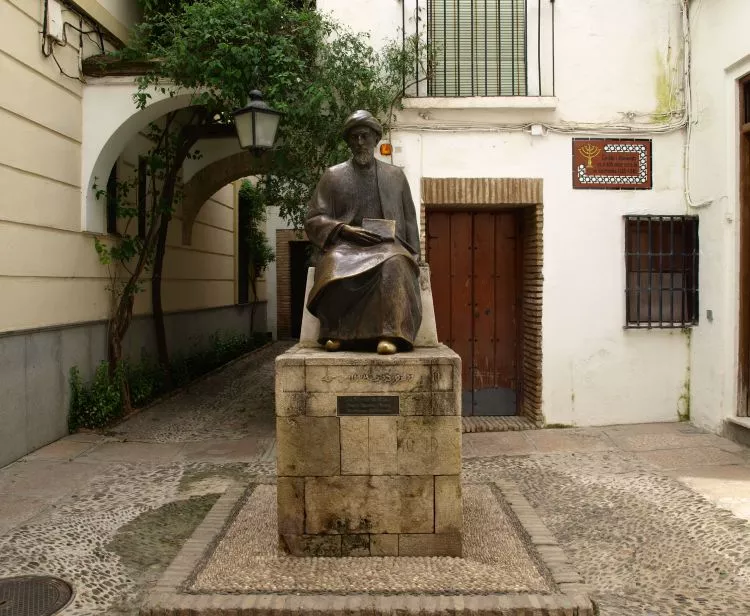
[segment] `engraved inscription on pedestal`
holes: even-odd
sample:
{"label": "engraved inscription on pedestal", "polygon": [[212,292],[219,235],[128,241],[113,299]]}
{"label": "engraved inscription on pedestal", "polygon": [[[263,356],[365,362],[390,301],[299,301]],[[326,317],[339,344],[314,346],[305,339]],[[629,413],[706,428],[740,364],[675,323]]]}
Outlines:
{"label": "engraved inscription on pedestal", "polygon": [[337,396],[337,411],[338,415],[399,415],[399,396],[364,396]]}

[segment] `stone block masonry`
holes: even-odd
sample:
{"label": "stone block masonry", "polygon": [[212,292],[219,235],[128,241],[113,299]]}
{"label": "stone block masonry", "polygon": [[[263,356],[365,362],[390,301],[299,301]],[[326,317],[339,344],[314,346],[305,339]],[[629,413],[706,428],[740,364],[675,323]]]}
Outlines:
{"label": "stone block masonry", "polygon": [[276,359],[276,403],[279,542],[283,550],[297,556],[462,556],[461,459],[461,369],[459,356],[443,345],[390,356],[348,352],[333,353],[298,345]]}

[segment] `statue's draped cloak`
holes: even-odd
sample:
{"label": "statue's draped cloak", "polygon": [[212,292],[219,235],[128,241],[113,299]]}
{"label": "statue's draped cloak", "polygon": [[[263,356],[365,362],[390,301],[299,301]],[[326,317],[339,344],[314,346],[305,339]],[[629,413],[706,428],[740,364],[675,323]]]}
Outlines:
{"label": "statue's draped cloak", "polygon": [[[365,341],[382,338],[392,338],[406,347],[412,345],[421,321],[421,304],[416,257],[419,253],[419,238],[415,210],[406,178],[400,168],[376,160],[371,168],[359,168],[349,161],[326,170],[310,202],[305,226],[308,237],[320,250],[313,287],[308,298],[308,309],[321,321],[320,342],[330,338],[346,341]],[[371,246],[362,246],[339,240],[338,231],[343,224],[361,226],[363,218],[386,218],[396,222],[396,240]]]}

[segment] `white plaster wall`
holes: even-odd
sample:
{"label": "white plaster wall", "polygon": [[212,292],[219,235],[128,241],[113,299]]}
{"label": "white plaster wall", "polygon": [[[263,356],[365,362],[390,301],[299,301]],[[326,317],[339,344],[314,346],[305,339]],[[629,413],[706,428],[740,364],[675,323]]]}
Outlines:
{"label": "white plaster wall", "polygon": [[[520,133],[501,134],[470,132],[458,134],[399,132],[394,135],[394,163],[405,167],[417,204],[420,200],[418,177],[534,177],[544,179],[543,403],[546,422],[585,425],[677,420],[678,405],[684,389],[688,366],[688,339],[680,330],[658,331],[623,330],[625,305],[624,238],[624,214],[683,214],[680,161],[682,138],[680,133],[654,138],[654,190],[632,191],[573,190],[571,179],[571,137],[550,134],[539,138]],[[432,272],[434,278],[442,272]]]}
{"label": "white plaster wall", "polygon": [[412,4],[412,0],[317,0],[316,6],[319,12],[333,16],[336,21],[347,26],[356,32],[368,34],[374,47],[379,48],[389,41],[396,40],[400,41],[402,37],[401,29],[402,19],[402,3]]}
{"label": "white plaster wall", "polygon": [[[695,2],[690,2],[693,39],[693,89],[695,125],[690,145],[690,185],[693,201],[711,203],[697,211],[700,215],[701,267],[700,278],[702,325],[695,329],[692,342],[691,413],[694,423],[712,430],[719,430],[723,419],[737,413],[737,363],[739,288],[738,256],[739,252],[738,96],[737,80],[750,72],[750,42],[745,25],[750,22],[750,4],[745,0],[718,0]],[[713,323],[705,319],[706,310],[713,310]]]}

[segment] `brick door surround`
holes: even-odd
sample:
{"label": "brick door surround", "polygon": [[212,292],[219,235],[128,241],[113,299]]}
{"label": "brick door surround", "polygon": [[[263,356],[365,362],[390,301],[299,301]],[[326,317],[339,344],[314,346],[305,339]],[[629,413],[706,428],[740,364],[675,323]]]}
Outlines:
{"label": "brick door surround", "polygon": [[521,314],[521,369],[519,375],[521,380],[519,413],[541,427],[544,422],[542,407],[542,318],[543,296],[543,180],[538,178],[438,178],[422,177],[421,182],[420,232],[422,258],[425,259],[426,233],[426,210],[470,210],[475,211],[523,209],[523,264]]}
{"label": "brick door surround", "polygon": [[309,241],[306,234],[303,230],[287,229],[276,229],[276,282],[277,304],[277,338],[281,340],[291,336],[291,290],[290,286],[291,272],[290,242]]}

